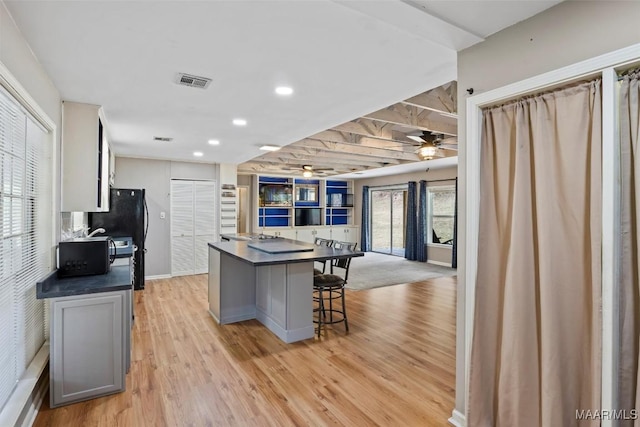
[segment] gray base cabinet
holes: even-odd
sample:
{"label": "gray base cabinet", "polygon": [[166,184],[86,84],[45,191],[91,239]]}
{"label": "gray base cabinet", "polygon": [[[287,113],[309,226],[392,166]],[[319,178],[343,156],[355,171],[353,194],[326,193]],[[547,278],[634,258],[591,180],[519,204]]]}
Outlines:
{"label": "gray base cabinet", "polygon": [[130,344],[129,340],[131,291],[117,291],[57,298],[51,299],[51,324],[50,385],[51,408],[118,392],[125,390],[125,377],[129,362]]}

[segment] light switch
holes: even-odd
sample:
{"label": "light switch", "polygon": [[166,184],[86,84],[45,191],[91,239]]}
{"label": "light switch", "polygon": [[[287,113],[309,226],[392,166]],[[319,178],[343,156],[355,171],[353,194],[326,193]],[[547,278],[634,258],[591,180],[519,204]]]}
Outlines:
{"label": "light switch", "polygon": [[166,218],[166,214],[163,210],[161,213],[160,211],[160,219],[164,219]]}

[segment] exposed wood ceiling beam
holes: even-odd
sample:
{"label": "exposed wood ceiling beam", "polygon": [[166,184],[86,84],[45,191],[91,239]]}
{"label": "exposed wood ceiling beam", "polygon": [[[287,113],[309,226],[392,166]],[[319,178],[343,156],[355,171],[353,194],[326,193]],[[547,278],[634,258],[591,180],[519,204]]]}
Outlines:
{"label": "exposed wood ceiling beam", "polygon": [[[405,133],[393,129],[394,124],[376,121],[363,118],[360,118],[334,127],[330,130],[358,135],[366,137],[412,145],[416,142],[406,137]],[[311,137],[315,139],[315,135]]]}
{"label": "exposed wood ceiling beam", "polygon": [[445,113],[445,115],[457,117],[456,113],[457,109],[456,101],[457,97],[457,84],[455,81],[450,83],[447,87],[439,87],[432,90],[413,97],[403,101],[401,103],[418,107],[424,109],[441,113]]}
{"label": "exposed wood ceiling beam", "polygon": [[362,158],[358,160],[329,158],[316,156],[309,154],[284,153],[280,156],[272,157],[263,157],[258,159],[254,159],[255,162],[261,162],[274,164],[293,165],[301,165],[308,164],[314,166],[320,166],[325,167],[331,165],[342,165],[349,168],[356,167],[382,167],[389,164],[378,159],[376,162],[371,158]]}
{"label": "exposed wood ceiling beam", "polygon": [[364,156],[377,157],[385,159],[395,159],[411,161],[416,161],[416,157],[413,153],[365,146],[355,144],[341,143],[322,141],[307,138],[299,142],[300,145],[311,148],[318,148],[324,150],[330,150],[336,152],[351,154],[359,154]]}
{"label": "exposed wood ceiling beam", "polygon": [[334,127],[331,129],[339,132],[344,132],[362,136],[385,139],[389,140],[393,139],[393,135],[392,124],[360,118]]}
{"label": "exposed wood ceiling beam", "polygon": [[415,128],[419,130],[445,134],[448,135],[457,135],[457,126],[452,124],[434,121],[429,119],[430,111],[410,105],[396,104],[394,106],[365,115],[364,117],[368,119],[404,126]]}
{"label": "exposed wood ceiling beam", "polygon": [[[364,156],[361,154],[354,154],[340,153],[327,149],[326,150],[299,146],[287,146],[275,153],[260,157],[260,159],[267,158],[282,158],[286,155],[294,154],[295,155],[307,155],[322,160],[341,161],[348,161],[348,163],[358,164],[360,162],[374,162],[376,163],[381,162],[380,158]],[[404,161],[397,159],[388,159],[384,159],[385,164],[399,164]]]}
{"label": "exposed wood ceiling beam", "polygon": [[335,130],[327,130],[310,136],[309,139],[313,139],[323,141],[339,143],[352,144],[367,147],[378,148],[397,151],[411,151],[416,149],[416,143],[407,138],[403,141],[370,137],[366,137],[351,133]]}
{"label": "exposed wood ceiling beam", "polygon": [[[239,172],[252,173],[273,173],[285,175],[301,175],[303,170],[298,170],[286,169],[282,166],[255,161],[251,161],[239,165],[238,170]],[[333,170],[317,171],[313,171],[314,175],[321,176],[326,176],[352,172],[355,169],[351,168],[343,167],[332,165]],[[370,168],[360,168],[356,170],[365,170]]]}

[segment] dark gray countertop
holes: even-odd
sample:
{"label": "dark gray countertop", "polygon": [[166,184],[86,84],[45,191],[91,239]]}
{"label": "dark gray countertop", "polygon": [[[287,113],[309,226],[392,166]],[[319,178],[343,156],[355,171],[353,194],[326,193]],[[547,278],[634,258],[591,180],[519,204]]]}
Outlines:
{"label": "dark gray countertop", "polygon": [[248,263],[256,266],[294,263],[314,261],[321,261],[336,258],[344,258],[364,256],[364,252],[358,251],[338,250],[322,246],[317,246],[309,243],[283,238],[274,239],[258,240],[266,245],[270,242],[289,242],[294,244],[312,247],[313,251],[306,252],[278,253],[272,254],[248,247],[249,241],[256,243],[255,239],[246,241],[236,240],[208,243],[208,245],[212,248]]}
{"label": "dark gray countertop", "polygon": [[132,281],[131,272],[129,266],[112,266],[109,273],[105,274],[64,278],[58,278],[55,270],[36,284],[36,293],[37,299],[43,299],[97,293],[132,289]]}

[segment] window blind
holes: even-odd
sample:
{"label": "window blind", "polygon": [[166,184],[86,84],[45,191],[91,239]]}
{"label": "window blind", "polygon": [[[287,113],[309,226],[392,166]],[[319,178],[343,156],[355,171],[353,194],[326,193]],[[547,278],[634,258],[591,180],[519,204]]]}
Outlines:
{"label": "window blind", "polygon": [[36,282],[52,269],[52,169],[50,136],[4,89],[0,88],[0,408],[4,407],[19,380],[45,340],[44,321],[44,303],[36,298]]}

